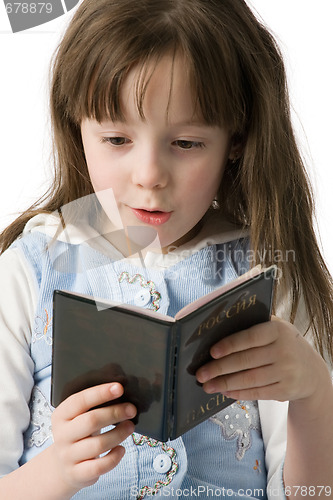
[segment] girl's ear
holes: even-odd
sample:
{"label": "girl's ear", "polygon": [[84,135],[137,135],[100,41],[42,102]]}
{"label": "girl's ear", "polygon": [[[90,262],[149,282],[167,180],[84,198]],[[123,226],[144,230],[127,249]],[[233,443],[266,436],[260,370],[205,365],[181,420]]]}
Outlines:
{"label": "girl's ear", "polygon": [[242,155],[244,150],[244,144],[243,140],[239,137],[236,137],[232,138],[231,143],[228,159],[229,161],[234,162],[238,160]]}

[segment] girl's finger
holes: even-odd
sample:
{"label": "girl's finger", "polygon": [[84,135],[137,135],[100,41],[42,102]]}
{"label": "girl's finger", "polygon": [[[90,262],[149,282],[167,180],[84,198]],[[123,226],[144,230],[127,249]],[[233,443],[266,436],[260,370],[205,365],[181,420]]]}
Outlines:
{"label": "girl's finger", "polygon": [[271,400],[284,401],[286,400],[283,395],[283,393],[280,388],[280,383],[269,385],[254,388],[237,390],[231,391],[225,394],[225,396],[237,400],[247,401],[264,400]]}
{"label": "girl's finger", "polygon": [[249,370],[246,370],[228,375],[217,377],[207,382],[202,386],[206,393],[211,393],[220,392],[223,394],[246,389],[258,388],[264,386],[275,384],[281,381],[281,375],[274,365],[269,365]]}
{"label": "girl's finger", "polygon": [[278,337],[278,333],[277,322],[266,322],[238,332],[228,336],[219,341],[211,348],[210,353],[213,358],[217,359],[239,351],[267,345],[273,343]]}
{"label": "girl's finger", "polygon": [[67,420],[71,420],[80,415],[97,406],[120,397],[123,393],[123,387],[118,383],[108,383],[86,389],[70,396],[60,404],[56,410],[58,417]]}
{"label": "girl's finger", "polygon": [[106,432],[77,441],[72,445],[71,452],[71,458],[74,463],[78,463],[86,460],[90,460],[96,458],[105,453],[113,449],[129,437],[133,431],[134,433],[134,424],[130,421],[124,421],[111,430],[107,431]]}
{"label": "girl's finger", "polygon": [[202,383],[219,376],[238,372],[272,364],[276,361],[276,353],[269,346],[254,348],[236,352],[227,356],[209,362],[202,367],[198,369],[196,375],[198,382]]}
{"label": "girl's finger", "polygon": [[119,463],[125,454],[125,450],[123,446],[117,446],[111,450],[104,456],[97,459],[86,460],[75,465],[75,468],[73,472],[73,477],[74,481],[81,485],[81,487],[85,487],[89,486],[93,484],[98,480],[101,475],[105,474],[116,467]]}
{"label": "girl's finger", "polygon": [[102,429],[111,425],[114,425],[126,420],[133,418],[136,414],[136,409],[134,405],[130,403],[120,403],[122,404],[117,404],[107,407],[94,409],[78,416],[70,422],[67,431],[71,441],[77,441],[93,434],[98,433]]}

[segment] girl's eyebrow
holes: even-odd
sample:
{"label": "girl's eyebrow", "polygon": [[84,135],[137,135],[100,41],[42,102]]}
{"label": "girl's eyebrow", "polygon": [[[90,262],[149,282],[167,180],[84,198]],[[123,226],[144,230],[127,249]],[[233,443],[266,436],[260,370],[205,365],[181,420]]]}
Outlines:
{"label": "girl's eyebrow", "polygon": [[203,120],[182,120],[182,121],[171,123],[171,125],[178,126],[185,126],[204,127],[210,127],[212,126]]}
{"label": "girl's eyebrow", "polygon": [[[169,124],[170,126],[177,127],[187,126],[192,127],[211,128],[215,126],[208,123],[203,120],[199,120],[184,119],[186,120],[182,120],[175,122],[170,121]],[[121,124],[125,124],[123,125],[129,124],[129,121],[124,118],[120,119],[118,119],[114,121],[110,120],[99,122],[99,126],[104,128],[109,126],[113,126],[118,123]]]}

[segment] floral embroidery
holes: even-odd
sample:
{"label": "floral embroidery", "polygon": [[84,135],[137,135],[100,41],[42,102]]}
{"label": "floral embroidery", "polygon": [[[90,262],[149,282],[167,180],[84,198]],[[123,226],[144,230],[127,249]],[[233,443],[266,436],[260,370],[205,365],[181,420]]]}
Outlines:
{"label": "floral embroidery", "polygon": [[154,282],[150,280],[146,281],[144,277],[140,274],[135,274],[132,278],[126,270],[120,274],[118,280],[120,283],[125,280],[130,284],[133,284],[138,281],[141,287],[148,289],[153,300],[152,303],[154,311],[157,311],[160,307],[159,303],[161,298],[161,295],[156,289]]}
{"label": "floral embroidery", "polygon": [[210,418],[210,420],[220,426],[223,437],[227,440],[236,440],[236,458],[240,461],[244,456],[246,451],[250,449],[252,442],[251,431],[254,430],[260,432],[260,425],[258,407],[257,402],[251,401],[237,401],[225,409]]}
{"label": "floral embroidery", "polygon": [[261,461],[256,459],[255,462],[255,466],[253,466],[253,470],[257,472],[259,475],[262,471],[261,470]]}
{"label": "floral embroidery", "polygon": [[29,439],[28,440],[28,447],[36,446],[39,447],[43,445],[48,439],[53,437],[52,436],[51,419],[52,411],[51,407],[46,398],[40,389],[35,385],[32,395],[30,403],[31,421],[30,427],[37,427],[37,429],[33,430]]}
{"label": "floral embroidery", "polygon": [[145,486],[140,490],[136,500],[142,500],[147,494],[150,496],[157,494],[160,489],[165,486],[169,485],[173,477],[176,473],[178,469],[178,464],[175,459],[176,457],[176,451],[165,443],[142,435],[137,438],[134,433],[132,436],[135,445],[140,446],[147,444],[152,447],[161,446],[162,450],[170,457],[172,465],[170,470],[166,474],[166,479],[163,481],[157,481],[153,487]]}
{"label": "floral embroidery", "polygon": [[37,316],[35,321],[36,325],[33,336],[32,341],[34,343],[42,339],[50,346],[52,345],[52,336],[50,332],[50,328],[52,324],[52,319],[49,315],[48,311],[44,308],[45,316],[43,317]]}

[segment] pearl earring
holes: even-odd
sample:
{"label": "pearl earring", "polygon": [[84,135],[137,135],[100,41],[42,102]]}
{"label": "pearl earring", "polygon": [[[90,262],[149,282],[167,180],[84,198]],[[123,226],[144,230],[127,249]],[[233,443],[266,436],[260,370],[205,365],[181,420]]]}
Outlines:
{"label": "pearl earring", "polygon": [[218,210],[220,207],[217,197],[216,195],[211,204],[211,206],[214,210]]}
{"label": "pearl earring", "polygon": [[230,158],[230,162],[233,164],[234,164],[239,160],[240,156],[238,153],[239,152],[236,152],[234,157],[232,158]]}

